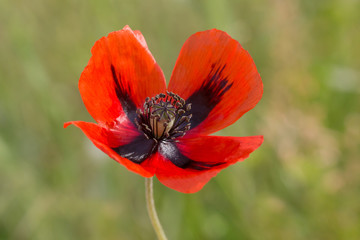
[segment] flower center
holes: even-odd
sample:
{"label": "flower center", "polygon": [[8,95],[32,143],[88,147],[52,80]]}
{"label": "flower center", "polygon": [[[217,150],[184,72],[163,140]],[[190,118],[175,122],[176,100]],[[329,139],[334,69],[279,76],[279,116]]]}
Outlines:
{"label": "flower center", "polygon": [[184,99],[171,92],[166,92],[166,94],[162,93],[152,98],[146,98],[143,108],[143,110],[137,108],[137,116],[135,120],[139,130],[141,130],[148,139],[163,140],[173,140],[184,135],[190,128],[190,120],[192,116],[189,112],[191,108],[191,103],[186,104]]}

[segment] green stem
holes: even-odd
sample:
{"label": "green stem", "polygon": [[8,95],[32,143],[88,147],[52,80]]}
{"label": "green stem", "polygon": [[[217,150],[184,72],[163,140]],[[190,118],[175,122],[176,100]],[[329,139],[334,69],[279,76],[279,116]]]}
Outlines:
{"label": "green stem", "polygon": [[153,193],[153,179],[152,177],[150,178],[145,178],[145,188],[146,196],[147,208],[150,219],[157,236],[159,240],[167,240],[165,234],[158,218],[154,202]]}

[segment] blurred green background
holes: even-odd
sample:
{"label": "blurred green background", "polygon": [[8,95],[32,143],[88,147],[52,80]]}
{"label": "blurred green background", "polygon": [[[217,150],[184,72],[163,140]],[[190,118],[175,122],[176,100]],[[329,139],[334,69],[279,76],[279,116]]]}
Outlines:
{"label": "blurred green background", "polygon": [[108,1],[0,0],[0,239],[68,240],[75,239],[156,239],[147,215],[144,197],[144,178],[130,172],[94,147],[78,128],[72,127],[65,130],[62,126],[65,121],[74,120],[93,121],[83,105],[77,86],[79,77],[90,57],[90,49],[97,39],[126,25],[142,31],[152,52],[168,79],[182,45],[191,34],[205,29],[216,28],[226,31],[243,45],[252,55],[264,82],[264,96],[258,105],[235,124],[217,134],[241,136],[264,134],[265,142],[250,158],[223,171],[196,194],[186,195],[167,188],[155,180],[155,198],[160,218],[170,239],[242,239],[246,240],[289,239],[293,240],[314,239],[360,239],[360,19],[360,0],[251,0],[200,0]]}

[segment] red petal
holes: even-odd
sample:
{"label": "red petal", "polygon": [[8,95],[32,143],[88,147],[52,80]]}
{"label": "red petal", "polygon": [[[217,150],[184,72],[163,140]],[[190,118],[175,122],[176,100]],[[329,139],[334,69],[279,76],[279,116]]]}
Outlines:
{"label": "red petal", "polygon": [[[191,159],[193,161],[185,168],[180,168],[175,166],[170,160],[159,154],[156,165],[157,164],[156,175],[161,183],[168,187],[184,193],[193,193],[198,191],[213,177],[221,170],[236,162],[241,161],[247,158],[249,154],[259,147],[263,141],[263,136],[241,137],[201,136],[197,138],[189,138],[179,139],[180,141],[177,146],[181,153],[187,158]],[[199,166],[204,170],[197,170]]]}
{"label": "red petal", "polygon": [[97,122],[110,123],[128,110],[122,107],[131,106],[131,111],[135,111],[135,108],[142,106],[146,97],[151,97],[165,91],[166,85],[163,73],[147,48],[145,40],[139,31],[133,32],[127,25],[124,29],[110,33],[107,37],[102,38],[96,42],[92,49],[92,56],[82,74],[79,81],[79,88],[84,104],[89,112]]}
{"label": "red petal", "polygon": [[208,31],[200,32],[193,35],[187,40],[182,48],[171,77],[168,89],[177,94],[192,104],[192,110],[193,115],[191,120],[192,128],[187,134],[194,133],[205,135],[215,132],[233,123],[245,113],[254,107],[261,98],[263,90],[262,81],[253,61],[248,52],[244,50],[240,44],[226,33],[219,30],[214,29]]}
{"label": "red petal", "polygon": [[[148,47],[145,39],[141,32],[138,30],[134,30],[133,32],[136,37],[141,44],[142,44],[144,48],[148,49]],[[124,30],[126,28],[130,30],[131,30],[130,27],[126,26],[125,26]]]}
{"label": "red petal", "polygon": [[71,124],[73,124],[81,129],[84,133],[94,144],[97,147],[116,161],[120,163],[125,166],[128,170],[132,171],[144,177],[150,177],[154,175],[154,169],[150,163],[152,161],[149,159],[140,164],[137,164],[127,159],[122,157],[115,152],[112,148],[129,143],[140,134],[136,130],[131,128],[131,125],[127,126],[125,125],[121,126],[116,129],[111,129],[105,128],[93,123],[84,122],[80,121],[72,121],[64,124],[64,129]]}

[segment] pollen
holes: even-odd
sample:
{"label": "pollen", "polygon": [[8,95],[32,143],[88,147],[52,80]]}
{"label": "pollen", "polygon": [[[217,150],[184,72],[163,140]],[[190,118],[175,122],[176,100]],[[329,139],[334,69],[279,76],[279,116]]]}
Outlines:
{"label": "pollen", "polygon": [[156,141],[167,140],[175,140],[176,138],[184,136],[189,129],[191,125],[190,121],[192,116],[190,113],[191,107],[191,103],[186,103],[184,99],[171,92],[166,92],[166,94],[162,93],[152,98],[146,98],[143,109],[137,109],[137,116],[135,121],[139,130],[143,132],[148,139],[155,139]]}

